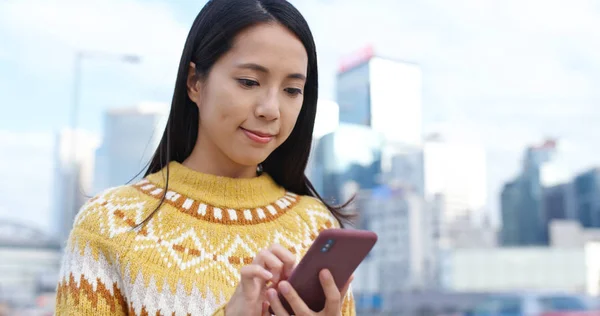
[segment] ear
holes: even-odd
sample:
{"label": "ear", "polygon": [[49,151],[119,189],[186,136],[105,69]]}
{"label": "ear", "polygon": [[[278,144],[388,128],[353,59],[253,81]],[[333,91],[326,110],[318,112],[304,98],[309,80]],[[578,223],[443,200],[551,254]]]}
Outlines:
{"label": "ear", "polygon": [[198,106],[200,102],[201,88],[202,86],[198,76],[196,73],[196,68],[195,63],[191,62],[188,69],[187,84],[187,92],[190,99]]}

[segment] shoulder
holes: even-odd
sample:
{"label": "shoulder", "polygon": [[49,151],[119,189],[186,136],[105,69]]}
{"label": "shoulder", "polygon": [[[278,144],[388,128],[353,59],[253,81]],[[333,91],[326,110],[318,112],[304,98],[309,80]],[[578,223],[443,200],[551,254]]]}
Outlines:
{"label": "shoulder", "polygon": [[308,217],[312,221],[317,221],[322,223],[322,225],[328,228],[334,227],[339,228],[340,226],[339,222],[331,212],[327,206],[319,199],[315,197],[306,195],[302,195],[299,199],[298,208],[302,210],[302,213]]}
{"label": "shoulder", "polygon": [[72,231],[72,234],[86,234],[104,239],[112,239],[132,231],[158,204],[158,200],[149,196],[145,195],[138,189],[139,184],[111,188],[106,190],[90,199],[83,205],[75,218]]}

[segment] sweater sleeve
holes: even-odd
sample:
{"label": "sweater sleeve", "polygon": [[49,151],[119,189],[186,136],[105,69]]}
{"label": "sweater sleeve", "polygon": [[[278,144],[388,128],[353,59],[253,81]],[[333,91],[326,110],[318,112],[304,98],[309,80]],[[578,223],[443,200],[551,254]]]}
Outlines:
{"label": "sweater sleeve", "polygon": [[115,263],[114,252],[114,247],[106,240],[76,224],[71,233],[66,247],[64,251],[57,291],[55,313],[60,315],[128,315],[127,299],[124,293],[120,275],[119,268]]}

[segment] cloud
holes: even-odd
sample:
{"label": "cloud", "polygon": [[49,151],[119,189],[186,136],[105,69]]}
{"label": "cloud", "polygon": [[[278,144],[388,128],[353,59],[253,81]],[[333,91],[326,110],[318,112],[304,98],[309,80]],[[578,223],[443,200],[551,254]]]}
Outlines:
{"label": "cloud", "polygon": [[172,86],[176,68],[172,65],[177,63],[189,27],[178,21],[170,7],[163,3],[154,1],[146,2],[127,0],[122,1],[112,0],[95,0],[83,2],[72,0],[45,1],[41,0],[8,0],[0,3],[0,25],[9,31],[7,35],[13,44],[11,57],[33,74],[37,74],[41,71],[48,71],[59,76],[70,77],[71,71],[64,72],[65,66],[71,68],[76,51],[98,51],[119,54],[135,54],[141,56],[143,61],[135,70],[138,79],[144,84]]}

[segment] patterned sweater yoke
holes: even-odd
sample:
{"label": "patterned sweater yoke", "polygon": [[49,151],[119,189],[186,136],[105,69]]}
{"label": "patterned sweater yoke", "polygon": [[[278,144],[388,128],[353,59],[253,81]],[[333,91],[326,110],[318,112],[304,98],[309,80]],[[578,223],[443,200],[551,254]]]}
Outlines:
{"label": "patterned sweater yoke", "polygon": [[[77,216],[65,249],[57,292],[56,315],[224,315],[224,305],[232,295],[239,279],[239,268],[252,262],[257,252],[277,242],[288,249],[300,260],[321,230],[338,226],[337,222],[321,202],[311,197],[295,195],[278,186],[268,174],[249,179],[234,179],[198,173],[172,161],[169,166],[168,189],[165,193],[166,169],[151,175],[136,184],[109,189],[86,203]],[[342,314],[346,316],[355,315],[353,298],[350,290],[345,299]],[[138,227],[156,208],[164,196],[164,203],[145,225]]]}

